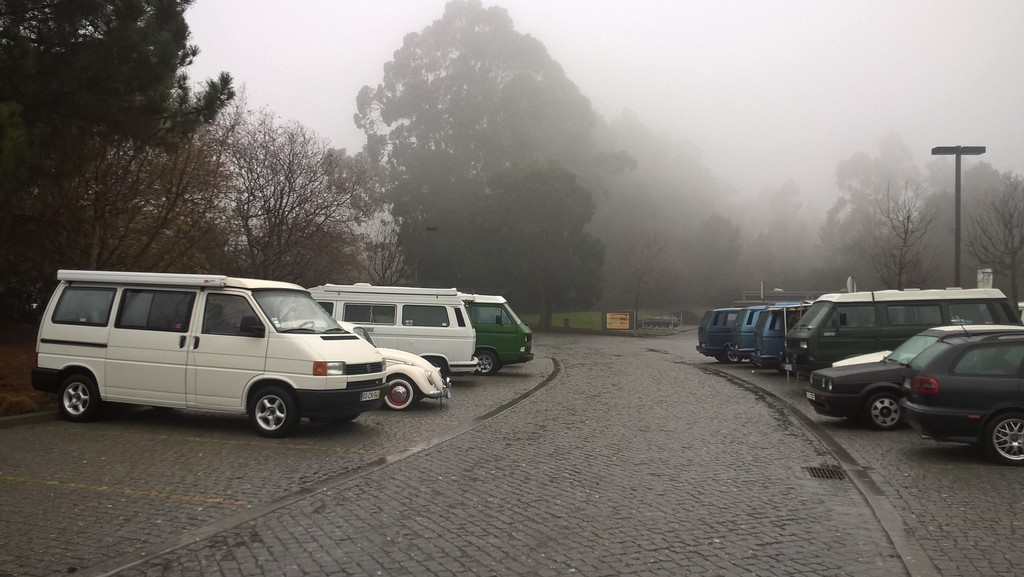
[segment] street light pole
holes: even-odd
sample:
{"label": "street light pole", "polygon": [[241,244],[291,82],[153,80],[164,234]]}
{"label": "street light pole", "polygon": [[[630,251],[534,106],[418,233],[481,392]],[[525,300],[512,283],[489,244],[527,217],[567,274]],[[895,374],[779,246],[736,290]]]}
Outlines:
{"label": "street light pole", "polygon": [[931,148],[931,155],[955,155],[955,221],[954,284],[958,287],[962,287],[961,280],[961,155],[980,155],[986,153],[986,146],[943,146]]}

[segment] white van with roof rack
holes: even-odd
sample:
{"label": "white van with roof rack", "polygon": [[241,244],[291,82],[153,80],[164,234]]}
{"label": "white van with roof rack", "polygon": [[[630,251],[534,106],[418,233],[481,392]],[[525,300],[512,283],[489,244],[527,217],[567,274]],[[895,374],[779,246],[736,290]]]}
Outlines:
{"label": "white van with roof rack", "polygon": [[108,401],[249,415],[260,435],[282,438],[295,428],[301,417],[327,421],[347,421],[382,404],[384,360],[375,347],[343,329],[300,286],[289,283],[213,275],[59,270],[59,283],[42,317],[37,342],[37,365],[32,372],[33,388],[58,393],[60,414],[71,421],[95,420],[103,403]]}
{"label": "white van with roof rack", "polygon": [[358,283],[349,285],[326,284],[308,289],[314,299],[336,319],[358,325],[366,329],[377,346],[401,350],[417,354],[439,367],[445,379],[453,374],[472,373],[478,369],[478,361],[474,355],[476,335],[463,301],[457,289],[381,286]]}

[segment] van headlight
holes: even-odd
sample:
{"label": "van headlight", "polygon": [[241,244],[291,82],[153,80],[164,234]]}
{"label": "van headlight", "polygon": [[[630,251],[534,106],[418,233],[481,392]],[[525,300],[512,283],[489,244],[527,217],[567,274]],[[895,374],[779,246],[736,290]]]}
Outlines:
{"label": "van headlight", "polygon": [[803,349],[807,349],[808,347],[808,342],[806,341],[799,341],[799,348]]}
{"label": "van headlight", "polygon": [[345,369],[346,363],[342,361],[335,362],[319,361],[314,361],[313,366],[313,376],[342,376],[346,374]]}

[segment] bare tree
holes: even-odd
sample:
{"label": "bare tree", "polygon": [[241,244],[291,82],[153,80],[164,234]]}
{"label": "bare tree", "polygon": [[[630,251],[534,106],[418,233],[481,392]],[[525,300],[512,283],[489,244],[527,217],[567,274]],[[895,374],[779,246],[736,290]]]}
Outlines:
{"label": "bare tree", "polygon": [[921,188],[905,185],[902,192],[894,194],[888,184],[885,195],[873,197],[879,216],[878,234],[871,236],[871,256],[883,284],[899,289],[922,286],[930,275],[927,256],[921,240],[934,218],[936,210],[926,205]]}
{"label": "bare tree", "polygon": [[232,254],[239,273],[294,282],[307,286],[352,277],[362,269],[362,239],[355,228],[372,212],[368,170],[360,160],[329,148],[327,141],[296,122],[280,123],[275,115],[266,109],[256,112],[237,110],[242,118],[230,149],[230,159],[234,178],[226,197],[231,210],[232,243],[228,250]]}
{"label": "bare tree", "polygon": [[408,280],[412,266],[403,247],[401,231],[401,223],[392,215],[389,206],[377,215],[368,226],[367,234],[366,257],[367,271],[373,284],[382,285],[398,285]]}
{"label": "bare tree", "polygon": [[975,216],[970,219],[967,225],[966,245],[979,263],[993,268],[993,272],[1008,277],[1010,284],[1010,297],[1013,302],[1019,302],[1019,289],[1018,280],[1024,270],[1024,180],[1019,175],[1007,174],[1004,178],[1004,183],[1002,191],[986,200]]}

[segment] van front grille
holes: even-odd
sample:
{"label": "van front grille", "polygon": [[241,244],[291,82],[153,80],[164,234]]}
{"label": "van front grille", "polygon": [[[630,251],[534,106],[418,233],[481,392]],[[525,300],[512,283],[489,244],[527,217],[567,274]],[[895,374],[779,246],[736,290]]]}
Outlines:
{"label": "van front grille", "polygon": [[376,363],[346,364],[346,375],[360,375],[383,372],[383,363],[378,362]]}

